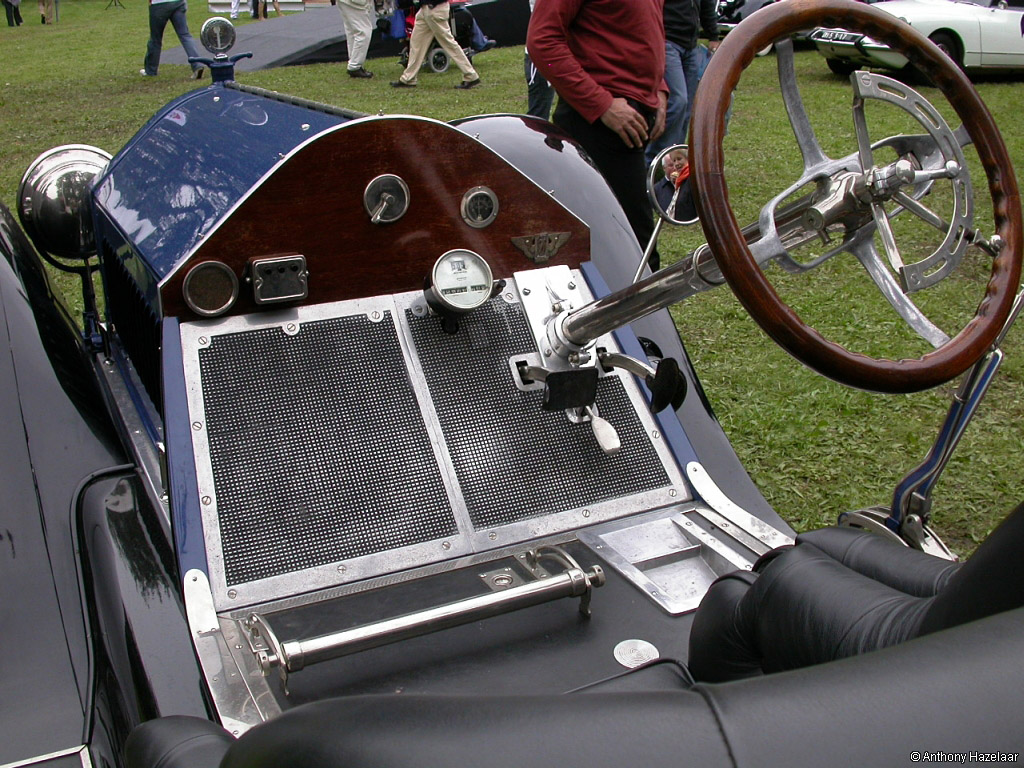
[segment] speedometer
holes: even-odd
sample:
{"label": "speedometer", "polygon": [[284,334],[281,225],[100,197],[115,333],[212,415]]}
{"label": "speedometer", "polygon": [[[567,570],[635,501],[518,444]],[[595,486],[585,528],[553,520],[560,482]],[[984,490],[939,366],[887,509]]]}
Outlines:
{"label": "speedometer", "polygon": [[431,276],[432,289],[434,297],[444,308],[456,313],[465,313],[480,306],[490,298],[492,291],[493,277],[489,265],[478,253],[465,249],[453,249],[443,254],[434,265]]}

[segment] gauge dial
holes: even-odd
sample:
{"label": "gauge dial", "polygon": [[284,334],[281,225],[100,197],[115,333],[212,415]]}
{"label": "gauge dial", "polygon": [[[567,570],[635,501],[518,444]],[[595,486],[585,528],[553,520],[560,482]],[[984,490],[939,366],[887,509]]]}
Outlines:
{"label": "gauge dial", "polygon": [[489,265],[478,253],[464,249],[455,249],[447,252],[438,259],[432,271],[432,289],[436,298],[447,308],[455,312],[462,313],[467,312],[480,306],[491,297],[493,278]]}
{"label": "gauge dial", "polygon": [[488,226],[498,216],[499,206],[497,196],[490,188],[483,186],[477,186],[467,191],[463,197],[461,205],[461,213],[465,222],[475,228],[482,228]]}
{"label": "gauge dial", "polygon": [[222,17],[214,17],[209,19],[202,25],[200,33],[200,41],[206,49],[215,55],[224,54],[233,47],[236,39],[236,33],[233,25],[226,19]]}
{"label": "gauge dial", "polygon": [[398,220],[408,211],[410,203],[410,194],[408,185],[402,178],[393,174],[383,174],[372,179],[364,190],[363,200],[365,209],[374,224],[387,224]]}

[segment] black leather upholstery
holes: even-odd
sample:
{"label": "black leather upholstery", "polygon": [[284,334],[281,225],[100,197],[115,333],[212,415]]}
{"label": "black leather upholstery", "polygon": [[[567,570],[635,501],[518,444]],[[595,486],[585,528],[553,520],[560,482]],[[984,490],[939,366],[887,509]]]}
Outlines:
{"label": "black leather upholstery", "polygon": [[579,768],[759,766],[857,766],[908,765],[912,749],[1024,752],[1024,711],[1019,703],[1024,684],[1024,608],[916,639],[897,647],[810,668],[722,684],[700,684],[690,689],[560,696],[354,696],[301,706],[247,733],[229,749],[220,768],[444,768],[463,765],[478,768],[519,768],[534,764]]}
{"label": "black leather upholstery", "polygon": [[866,533],[847,529],[829,529],[800,536],[796,545],[759,564],[755,574],[730,574],[714,583],[696,613],[690,640],[689,668],[697,680],[722,681],[816,664],[894,645],[915,637],[1024,605],[1024,566],[1019,555],[1024,547],[1024,505],[1016,509],[964,565],[952,564]]}
{"label": "black leather upholstery", "polygon": [[230,746],[235,742],[234,737],[216,723],[200,718],[184,716],[169,716],[147,721],[132,731],[125,744],[125,764],[131,768],[204,768],[218,765]]}

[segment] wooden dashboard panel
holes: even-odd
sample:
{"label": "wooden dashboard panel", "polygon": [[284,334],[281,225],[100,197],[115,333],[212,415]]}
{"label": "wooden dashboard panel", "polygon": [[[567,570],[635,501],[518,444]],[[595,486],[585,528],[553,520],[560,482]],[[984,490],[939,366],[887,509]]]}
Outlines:
{"label": "wooden dashboard panel", "polygon": [[[288,253],[304,254],[309,272],[309,294],[305,305],[420,289],[439,255],[453,248],[467,248],[483,255],[497,279],[536,265],[513,245],[512,238],[547,233],[568,233],[568,239],[545,265],[565,264],[574,269],[590,257],[589,229],[584,223],[488,147],[445,123],[410,117],[367,119],[344,125],[303,146],[263,180],[160,285],[164,315],[195,319],[182,297],[182,283],[191,266],[207,260],[222,261],[232,269],[241,283],[240,297],[228,314],[242,314],[260,310],[244,277],[250,259]],[[364,207],[363,194],[369,182],[381,174],[399,175],[409,187],[409,211],[394,223],[373,224]],[[490,225],[477,230],[462,219],[461,204],[466,191],[481,185],[491,188],[499,200],[499,214]]]}

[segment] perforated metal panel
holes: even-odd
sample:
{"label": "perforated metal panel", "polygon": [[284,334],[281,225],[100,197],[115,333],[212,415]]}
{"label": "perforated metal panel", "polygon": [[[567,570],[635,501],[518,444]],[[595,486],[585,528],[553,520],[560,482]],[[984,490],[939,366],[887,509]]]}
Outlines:
{"label": "perforated metal panel", "polygon": [[379,323],[357,315],[302,324],[294,336],[277,327],[214,336],[198,354],[226,580],[228,586],[435,539],[456,532],[451,508],[409,380],[395,329],[387,313]]}
{"label": "perforated metal panel", "polygon": [[669,484],[669,478],[617,376],[603,377],[599,384],[597,403],[600,413],[616,426],[623,449],[610,456],[601,451],[589,424],[571,424],[564,413],[541,410],[543,392],[518,390],[512,383],[508,360],[517,356],[525,358],[536,351],[521,306],[497,298],[461,319],[458,334],[445,334],[436,318],[405,314],[473,526],[478,529],[504,525],[647,491]]}
{"label": "perforated metal panel", "polygon": [[596,407],[617,428],[623,449],[613,456],[602,453],[589,425],[572,423],[565,413],[542,410],[542,390],[527,391],[515,381],[509,361],[537,354],[523,310],[511,289],[460,320],[458,333],[445,333],[438,318],[429,314],[420,293],[362,299],[280,312],[181,324],[181,339],[208,574],[218,611],[367,579],[552,534],[683,500],[686,486],[631,377],[624,374],[601,375]]}

